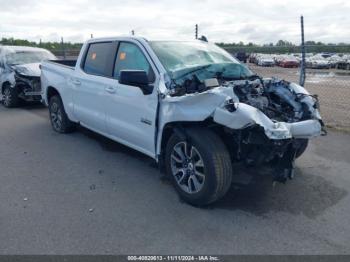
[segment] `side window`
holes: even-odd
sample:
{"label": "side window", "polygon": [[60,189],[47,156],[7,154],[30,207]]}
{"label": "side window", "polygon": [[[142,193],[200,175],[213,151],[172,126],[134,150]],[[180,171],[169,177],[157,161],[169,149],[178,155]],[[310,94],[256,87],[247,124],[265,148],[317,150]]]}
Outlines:
{"label": "side window", "polygon": [[123,42],[120,43],[116,59],[114,72],[113,74],[114,78],[119,79],[119,75],[121,70],[142,70],[146,71],[150,83],[155,81],[155,76],[151,66],[142,52],[135,44]]}
{"label": "side window", "polygon": [[103,43],[93,43],[89,45],[88,51],[86,55],[84,64],[83,69],[86,73],[95,75],[111,77],[112,75],[114,59],[115,49],[115,43],[109,42],[105,42]]}

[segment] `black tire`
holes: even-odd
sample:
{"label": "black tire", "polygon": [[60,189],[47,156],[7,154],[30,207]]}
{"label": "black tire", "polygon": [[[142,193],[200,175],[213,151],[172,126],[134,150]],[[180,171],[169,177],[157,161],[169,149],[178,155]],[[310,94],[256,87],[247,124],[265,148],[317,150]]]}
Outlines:
{"label": "black tire", "polygon": [[10,85],[5,85],[3,89],[3,105],[8,108],[18,107],[16,106],[18,106],[20,101],[19,102],[18,94],[16,88],[11,88]]}
{"label": "black tire", "polygon": [[[219,137],[209,129],[201,128],[186,128],[186,138],[182,138],[178,135],[174,133],[170,138],[166,146],[165,159],[165,164],[167,175],[169,176],[173,183],[177,192],[183,200],[192,205],[199,206],[204,206],[212,203],[223,197],[229,189],[232,181],[232,166],[229,152],[220,137]],[[201,188],[196,192],[189,192],[184,190],[185,184],[180,186],[172,165],[174,163],[180,163],[174,160],[172,155],[176,147],[184,142],[187,143],[191,149],[192,176],[196,176],[196,169],[192,153],[192,148],[194,148],[201,157],[203,165],[201,175],[204,179],[201,178]],[[191,184],[194,187],[193,177],[189,183],[191,175],[187,174],[188,180],[187,185]],[[183,161],[178,165],[183,165]],[[197,176],[197,182],[199,181]],[[183,177],[185,172],[183,172]]]}
{"label": "black tire", "polygon": [[306,151],[308,144],[309,140],[307,139],[299,139],[298,142],[299,146],[297,150],[296,149],[296,153],[295,158],[297,158],[301,157],[304,152]]}
{"label": "black tire", "polygon": [[69,133],[74,131],[76,127],[76,125],[74,122],[70,121],[66,113],[61,99],[59,95],[55,95],[50,98],[49,103],[49,114],[52,127],[56,132],[61,133]]}

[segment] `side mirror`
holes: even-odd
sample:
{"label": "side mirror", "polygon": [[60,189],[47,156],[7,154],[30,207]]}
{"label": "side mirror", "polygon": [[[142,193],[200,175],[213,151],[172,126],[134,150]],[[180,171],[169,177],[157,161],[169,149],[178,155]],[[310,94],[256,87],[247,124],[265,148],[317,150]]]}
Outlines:
{"label": "side mirror", "polygon": [[121,70],[120,73],[119,79],[119,83],[121,84],[139,87],[145,95],[151,94],[153,90],[153,86],[150,86],[149,83],[148,77],[146,72],[142,70]]}

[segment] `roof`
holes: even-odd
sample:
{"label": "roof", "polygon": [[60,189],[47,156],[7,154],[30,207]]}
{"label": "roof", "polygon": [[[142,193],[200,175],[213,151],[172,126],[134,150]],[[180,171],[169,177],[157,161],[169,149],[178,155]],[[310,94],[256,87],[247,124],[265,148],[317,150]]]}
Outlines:
{"label": "roof", "polygon": [[121,40],[119,41],[126,40],[133,40],[146,41],[148,40],[142,37],[132,36],[113,36],[111,37],[102,37],[92,38],[88,40],[87,39],[87,43],[94,42],[113,41],[116,41]]}
{"label": "roof", "polygon": [[30,51],[34,52],[37,51],[47,51],[46,49],[33,47],[21,46],[0,46],[0,50],[3,52],[12,52],[25,51],[29,52]]}

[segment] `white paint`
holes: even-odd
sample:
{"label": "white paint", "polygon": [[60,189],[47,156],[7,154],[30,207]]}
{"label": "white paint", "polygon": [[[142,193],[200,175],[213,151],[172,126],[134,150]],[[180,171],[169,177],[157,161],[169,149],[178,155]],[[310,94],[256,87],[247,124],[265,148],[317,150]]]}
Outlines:
{"label": "white paint", "polygon": [[[83,47],[75,69],[48,62],[44,62],[42,66],[42,74],[43,100],[47,103],[47,90],[49,86],[55,87],[61,95],[67,114],[72,121],[79,122],[89,128],[110,138],[142,152],[154,158],[160,153],[160,147],[163,129],[166,124],[180,121],[191,122],[199,122],[211,117],[218,123],[232,129],[240,129],[257,124],[264,128],[265,133],[270,139],[303,138],[309,138],[320,135],[321,129],[319,111],[313,108],[314,101],[309,96],[305,96],[304,101],[313,113],[314,119],[295,123],[274,122],[258,109],[243,103],[239,103],[237,96],[233,93],[233,88],[220,86],[204,92],[175,97],[169,96],[165,83],[167,73],[145,39],[132,37],[117,38],[91,39]],[[79,68],[88,43],[109,40],[126,40],[134,43],[139,46],[156,72],[156,78],[155,87],[152,94],[145,96],[138,88],[119,84],[117,80],[108,78],[88,75]],[[223,108],[228,100],[234,100],[237,110],[232,113]],[[297,93],[309,94],[304,88],[292,83],[289,87]],[[116,93],[110,94],[105,89],[109,86],[116,87]],[[142,118],[152,121],[151,127],[141,123]],[[156,120],[158,116],[158,133],[156,127]],[[156,113],[159,100],[159,114]],[[77,80],[81,84],[74,84]]]}

